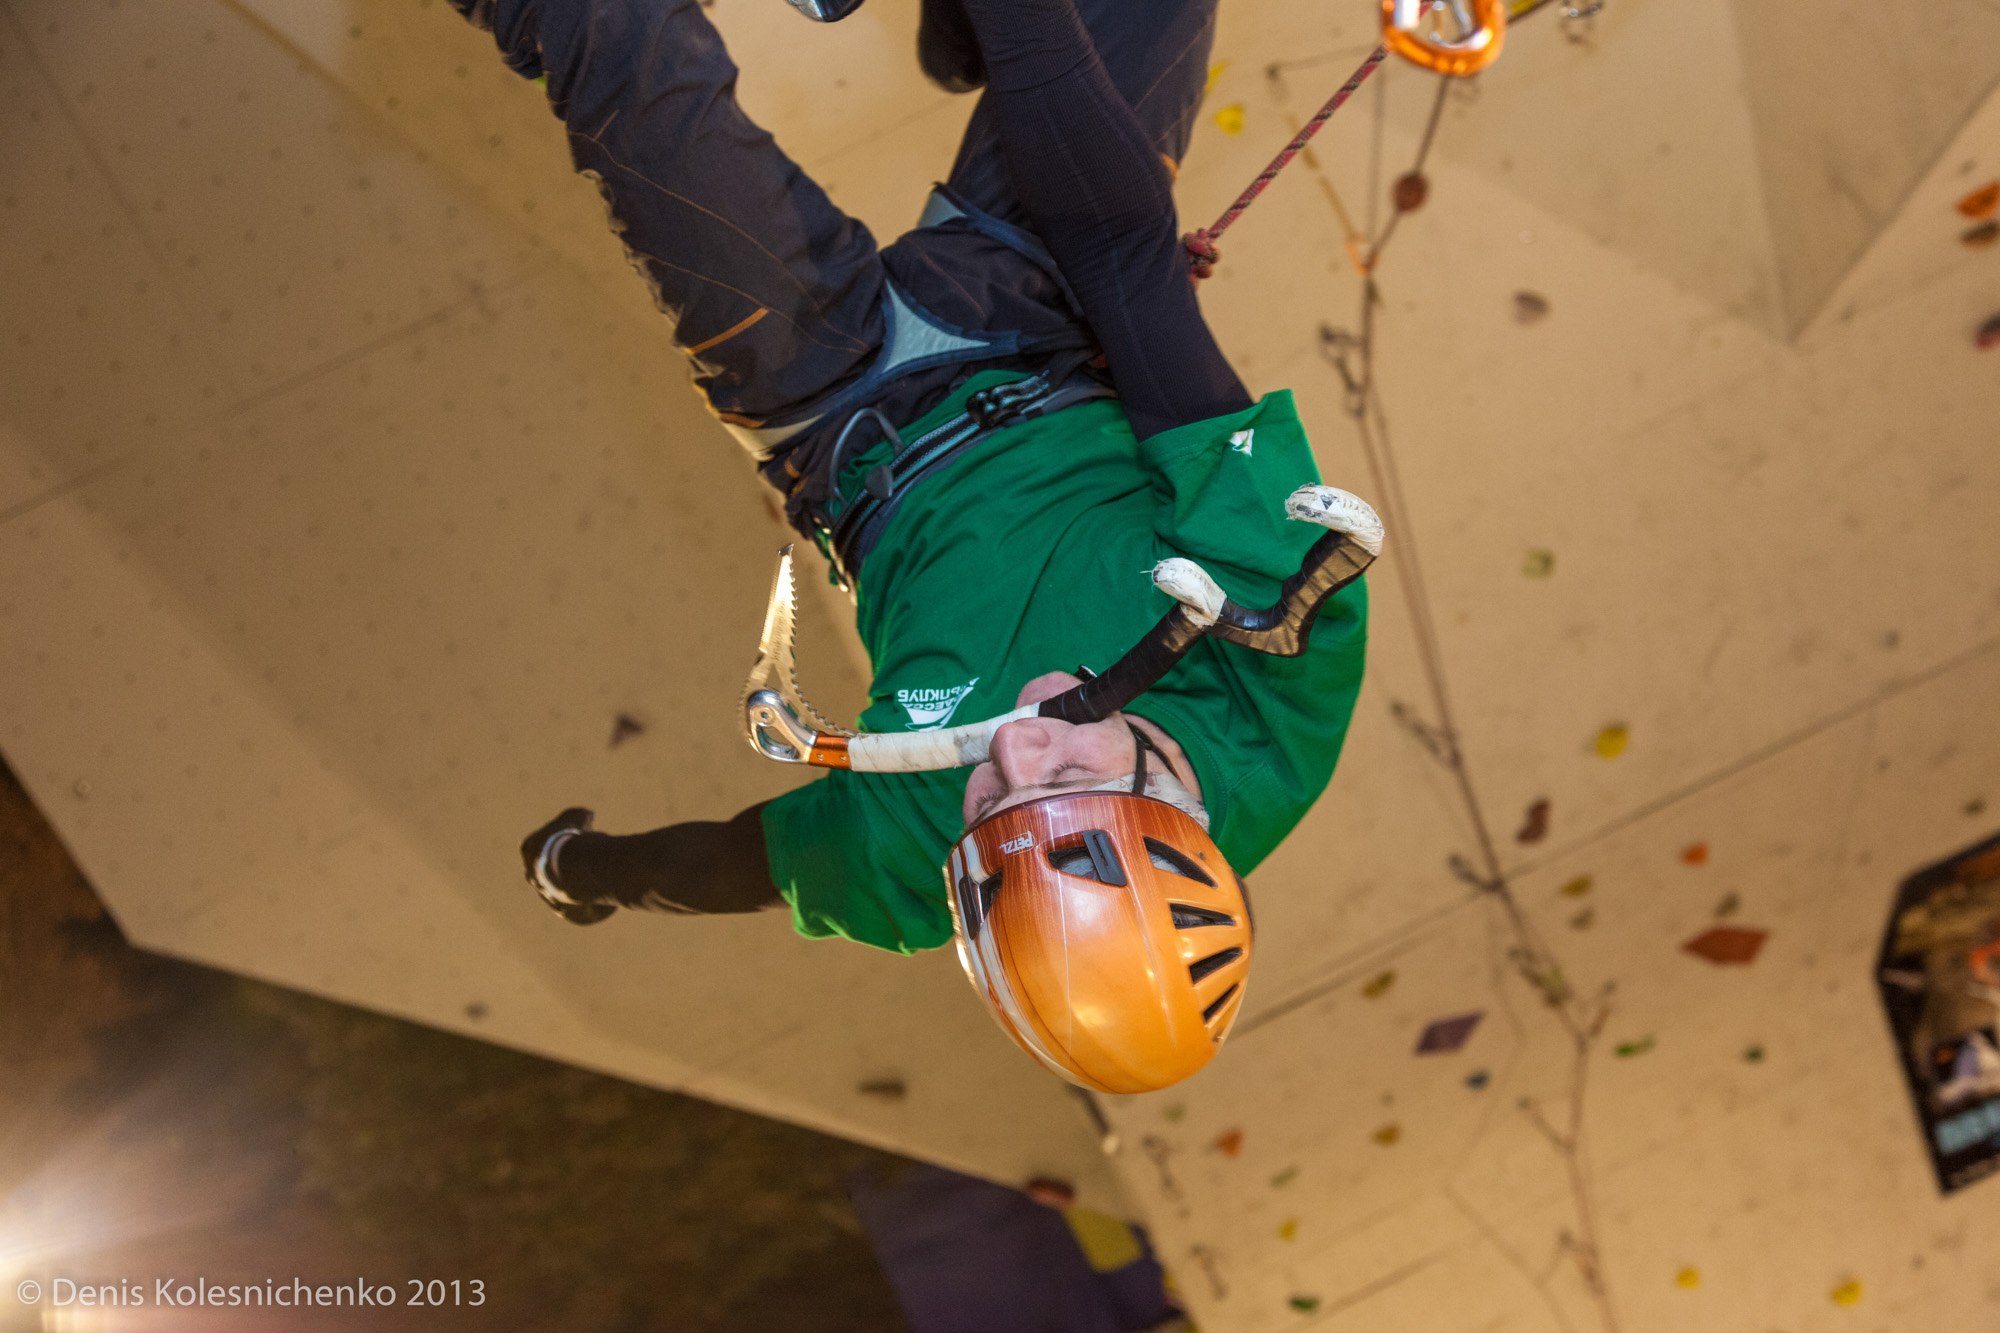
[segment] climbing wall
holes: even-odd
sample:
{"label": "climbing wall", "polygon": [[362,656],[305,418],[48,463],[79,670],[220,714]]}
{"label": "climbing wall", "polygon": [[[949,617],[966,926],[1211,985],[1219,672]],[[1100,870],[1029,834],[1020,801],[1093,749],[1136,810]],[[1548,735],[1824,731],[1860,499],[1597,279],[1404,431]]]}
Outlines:
{"label": "climbing wall", "polygon": [[[1170,1093],[1101,1101],[1118,1146],[1106,1157],[1082,1108],[999,1037],[943,952],[911,960],[793,938],[782,920],[619,919],[585,932],[551,919],[520,886],[514,840],[564,803],[592,804],[611,829],[729,813],[796,778],[745,753],[731,718],[781,532],[735,449],[706,416],[540,99],[440,0],[0,0],[0,744],[136,942],[357,1003],[816,1125],[1008,1180],[1053,1173],[1144,1217],[1205,1330],[1977,1329],[2000,1319],[1992,1181],[1940,1197],[1875,988],[1874,962],[1898,881],[2000,828],[1998,362],[1976,333],[2000,308],[2000,252],[1975,193],[2000,173],[2000,58],[1990,5],[1945,4],[1923,25],[1877,7],[1717,0],[1610,0],[1593,20],[1545,6],[1519,23],[1502,64],[1465,89],[1389,65],[1229,235],[1204,305],[1252,388],[1296,390],[1327,478],[1379,503],[1392,535],[1374,586],[1370,679],[1333,789],[1253,881],[1261,935],[1246,1013],[1219,1064]],[[848,24],[814,29],[772,0],[715,0],[750,110],[884,240],[908,223],[970,108],[923,85],[909,57],[915,3],[874,0]],[[1226,6],[1208,102],[1177,188],[1187,222],[1208,221],[1368,50],[1372,4]],[[807,602],[808,688],[847,708],[861,690],[855,647],[831,596]],[[1392,191],[1434,118],[1426,200],[1380,248]],[[1364,345],[1358,265],[1373,257],[1381,299]]]}

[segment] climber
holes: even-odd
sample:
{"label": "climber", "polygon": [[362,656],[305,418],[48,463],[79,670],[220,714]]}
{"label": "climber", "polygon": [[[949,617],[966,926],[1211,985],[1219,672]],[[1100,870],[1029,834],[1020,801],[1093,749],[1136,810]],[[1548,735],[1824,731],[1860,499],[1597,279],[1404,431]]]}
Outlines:
{"label": "climber", "polygon": [[[1269,605],[1323,532],[1287,518],[1287,496],[1319,476],[1288,391],[1253,400],[1219,350],[1196,303],[1170,191],[1206,81],[1214,0],[925,0],[919,60],[941,87],[984,90],[951,170],[913,230],[881,249],[743,115],[732,94],[737,72],[696,0],[452,0],[526,77],[542,76],[579,170],[595,178],[693,369],[696,385],[850,593],[873,670],[863,733],[945,728],[1062,694],[1130,649],[1173,603],[1142,580],[1169,556],[1197,560],[1241,604]],[[1148,691],[1109,716],[1081,723],[1031,716],[999,727],[984,761],[967,771],[836,772],[720,822],[688,821],[625,837],[594,831],[588,810],[568,809],[523,841],[528,878],[554,911],[587,925],[623,906],[692,914],[788,908],[798,931],[910,953],[958,939],[961,958],[1002,1025],[1051,1069],[1084,1085],[1128,1092],[1172,1082],[1205,1062],[1241,1006],[1251,927],[1242,879],[1295,827],[1329,782],[1360,687],[1367,610],[1363,583],[1334,591],[1297,656],[1274,656],[1203,638]],[[1098,1000],[1109,1024],[1078,1046],[1020,1009],[1041,993],[1020,968],[1060,966],[1065,950],[1087,950],[1121,970]],[[1151,892],[1160,910],[1101,914],[1095,941],[1079,922],[1053,942],[1017,914],[1007,951],[973,935],[1016,905],[1086,883]],[[1149,977],[1143,959],[1156,946],[1180,951],[1188,972]]]}

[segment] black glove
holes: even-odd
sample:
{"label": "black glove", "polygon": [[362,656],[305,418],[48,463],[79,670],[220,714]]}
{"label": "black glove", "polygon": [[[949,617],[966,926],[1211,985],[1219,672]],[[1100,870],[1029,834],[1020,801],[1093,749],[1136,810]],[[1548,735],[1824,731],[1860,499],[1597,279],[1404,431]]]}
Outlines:
{"label": "black glove", "polygon": [[594,815],[588,808],[571,807],[523,839],[521,850],[526,877],[546,905],[566,920],[578,925],[594,924],[607,918],[618,909],[615,903],[580,899],[563,888],[557,872],[561,844],[590,828]]}

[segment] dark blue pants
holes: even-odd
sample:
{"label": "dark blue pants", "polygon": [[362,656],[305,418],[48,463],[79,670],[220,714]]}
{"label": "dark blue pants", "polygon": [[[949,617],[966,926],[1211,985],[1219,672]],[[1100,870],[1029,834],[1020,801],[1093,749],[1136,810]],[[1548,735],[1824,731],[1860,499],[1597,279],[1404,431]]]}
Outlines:
{"label": "dark blue pants", "polygon": [[[452,0],[474,23],[491,30],[510,64],[525,76],[546,74],[550,104],[566,125],[576,167],[598,182],[635,264],[647,278],[713,412],[751,446],[772,482],[787,490],[782,440],[868,370],[885,338],[883,285],[889,279],[948,327],[1021,330],[1040,338],[1083,323],[1056,272],[972,227],[918,229],[883,249],[862,224],[844,214],[743,112],[733,96],[737,70],[696,0]],[[1216,0],[1078,0],[1077,8],[1116,91],[1170,167],[1183,157],[1206,78]],[[990,96],[976,110],[947,182],[957,197],[998,219],[1026,227],[1030,219],[1010,185]],[[904,415],[935,401],[963,366],[897,385]]]}

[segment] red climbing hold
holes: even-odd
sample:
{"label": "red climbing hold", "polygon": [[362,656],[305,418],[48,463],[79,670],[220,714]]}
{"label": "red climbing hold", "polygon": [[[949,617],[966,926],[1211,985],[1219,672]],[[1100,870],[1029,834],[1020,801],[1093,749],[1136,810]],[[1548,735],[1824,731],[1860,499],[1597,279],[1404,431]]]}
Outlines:
{"label": "red climbing hold", "polygon": [[1708,929],[1682,945],[1683,950],[1717,965],[1746,965],[1755,961],[1769,932],[1751,928],[1719,926]]}
{"label": "red climbing hold", "polygon": [[1393,200],[1395,208],[1400,212],[1407,213],[1416,211],[1422,207],[1428,198],[1429,185],[1427,177],[1420,172],[1413,171],[1400,176],[1393,186]]}

